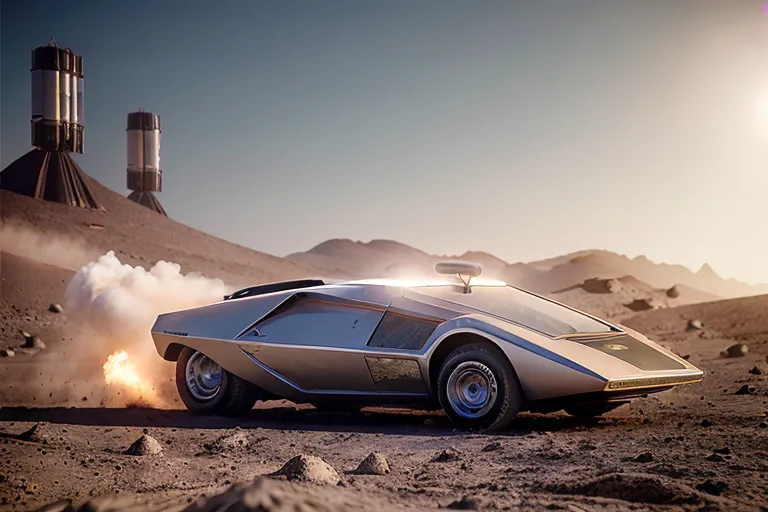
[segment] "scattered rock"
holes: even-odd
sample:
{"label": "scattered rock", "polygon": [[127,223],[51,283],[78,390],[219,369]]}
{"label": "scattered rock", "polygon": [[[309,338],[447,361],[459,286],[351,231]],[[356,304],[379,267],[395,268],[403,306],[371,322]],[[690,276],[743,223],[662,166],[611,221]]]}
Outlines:
{"label": "scattered rock", "polygon": [[449,448],[446,450],[444,450],[433,458],[431,461],[434,462],[450,462],[459,460],[461,457],[461,453],[457,450],[453,448]]}
{"label": "scattered rock", "polygon": [[49,307],[48,311],[52,313],[62,313],[63,309],[61,305],[56,303],[52,303]]}
{"label": "scattered rock", "polygon": [[659,309],[664,306],[660,302],[653,298],[649,298],[645,299],[636,299],[624,306],[635,312],[648,311],[646,310]]}
{"label": "scattered rock", "polygon": [[37,443],[42,441],[38,431],[40,424],[36,424],[27,430],[19,434],[5,433],[0,433],[0,437],[18,440],[28,442],[33,442]]}
{"label": "scattered rock", "polygon": [[291,459],[278,471],[267,476],[281,476],[290,481],[299,481],[325,485],[337,485],[342,480],[334,468],[318,457],[302,454]]}
{"label": "scattered rock", "polygon": [[0,350],[0,357],[15,357],[15,353],[13,349],[7,348],[8,349],[4,349]]}
{"label": "scattered rock", "polygon": [[713,450],[716,453],[720,454],[727,455],[731,453],[731,451],[728,446],[725,446],[721,448],[717,448]]}
{"label": "scattered rock", "polygon": [[632,459],[633,462],[646,463],[652,462],[654,459],[653,460],[653,455],[649,452],[644,452]]}
{"label": "scattered rock", "polygon": [[768,428],[768,423],[764,422],[762,422],[759,424],[759,428]]}
{"label": "scattered rock", "polygon": [[160,443],[154,438],[146,434],[144,434],[133,443],[123,454],[137,456],[158,455],[162,453],[163,449]]}
{"label": "scattered rock", "polygon": [[704,419],[700,424],[700,426],[705,427],[710,427],[713,425],[711,421],[707,419]]}
{"label": "scattered rock", "polygon": [[728,489],[727,483],[720,481],[714,482],[708,479],[704,482],[700,484],[696,485],[696,489],[700,491],[705,492],[712,495],[719,496]]}
{"label": "scattered rock", "polygon": [[686,330],[690,331],[691,330],[699,330],[703,329],[704,326],[701,320],[697,319],[692,319],[687,322]]}
{"label": "scattered rock", "polygon": [[484,452],[500,451],[503,447],[502,443],[499,441],[495,441],[490,443],[483,447],[481,451]]}
{"label": "scattered rock", "polygon": [[248,438],[246,436],[242,431],[238,431],[231,435],[224,436],[219,439],[211,446],[205,446],[211,451],[217,452],[228,451],[234,451],[239,449],[246,448],[249,444]]}
{"label": "scattered rock", "polygon": [[590,278],[583,282],[580,286],[586,292],[598,294],[607,294],[619,292],[623,287],[622,283],[617,279]]}
{"label": "scattered rock", "polygon": [[729,358],[742,357],[746,355],[749,350],[747,345],[743,344],[735,344],[728,347],[725,352],[721,352],[721,356]]}
{"label": "scattered rock", "polygon": [[760,369],[756,366],[749,370],[749,372],[750,374],[755,375],[761,375],[762,373]]}
{"label": "scattered rock", "polygon": [[722,456],[716,453],[714,453],[710,455],[705,459],[714,462],[721,462],[724,460]]}
{"label": "scattered rock", "polygon": [[745,384],[737,390],[734,394],[737,395],[748,395],[754,393],[756,389],[753,387],[751,387],[746,384]]}
{"label": "scattered rock", "polygon": [[677,286],[678,285],[674,285],[666,291],[666,293],[667,297],[672,298],[677,298],[680,296],[680,292]]}
{"label": "scattered rock", "polygon": [[45,344],[39,337],[30,335],[25,337],[25,342],[22,346],[22,348],[29,349],[36,349],[41,350],[46,348]]}
{"label": "scattered rock", "polygon": [[374,452],[368,455],[358,466],[354,473],[361,475],[384,475],[390,472],[390,468],[386,458],[382,453]]}

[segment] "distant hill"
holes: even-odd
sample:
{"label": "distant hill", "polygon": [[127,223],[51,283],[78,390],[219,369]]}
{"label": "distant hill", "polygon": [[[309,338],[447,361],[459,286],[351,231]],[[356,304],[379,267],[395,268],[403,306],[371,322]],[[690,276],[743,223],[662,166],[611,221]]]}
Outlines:
{"label": "distant hill", "polygon": [[459,256],[431,255],[402,243],[385,240],[375,240],[368,242],[335,239],[322,243],[306,252],[288,255],[288,259],[322,272],[344,278],[353,278],[421,275],[434,276],[434,263],[442,259],[458,259],[480,263],[483,267],[485,276],[501,279],[509,283],[543,294],[565,293],[569,290],[574,290],[590,279],[609,279],[634,280],[635,285],[632,289],[635,295],[657,295],[676,285],[681,297],[663,299],[662,302],[676,304],[768,293],[768,285],[751,285],[732,279],[724,280],[706,263],[697,273],[682,265],[653,262],[644,256],[632,258],[606,250],[586,250],[542,260],[510,264],[491,254],[479,251],[468,251]]}

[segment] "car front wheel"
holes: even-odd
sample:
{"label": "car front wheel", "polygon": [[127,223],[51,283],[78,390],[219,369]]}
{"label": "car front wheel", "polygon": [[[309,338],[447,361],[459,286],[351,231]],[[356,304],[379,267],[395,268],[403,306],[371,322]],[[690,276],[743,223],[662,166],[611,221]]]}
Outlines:
{"label": "car front wheel", "polygon": [[251,384],[227,371],[214,361],[201,352],[186,346],[182,351],[176,365],[176,383],[181,398],[186,407],[195,415],[207,415],[240,416],[246,414],[254,405],[258,397],[257,389]]}
{"label": "car front wheel", "polygon": [[440,404],[452,421],[462,427],[487,431],[501,430],[507,427],[516,416],[523,404],[523,396],[516,373],[504,354],[494,347],[484,343],[473,343],[458,347],[448,355],[441,367],[437,383]]}

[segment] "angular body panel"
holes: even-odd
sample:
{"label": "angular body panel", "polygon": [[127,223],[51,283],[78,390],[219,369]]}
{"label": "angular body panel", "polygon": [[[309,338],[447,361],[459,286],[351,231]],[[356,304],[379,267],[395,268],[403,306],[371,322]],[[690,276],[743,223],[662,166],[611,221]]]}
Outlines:
{"label": "angular body panel", "polygon": [[436,375],[449,352],[464,343],[481,341],[495,347],[514,369],[527,407],[533,409],[540,405],[572,401],[611,402],[701,379],[702,371],[639,334],[547,299],[509,286],[495,284],[467,286],[465,282],[411,283],[378,280],[328,284],[312,281],[280,283],[242,290],[213,305],[160,315],[151,331],[159,354],[173,361],[184,346],[201,352],[233,374],[271,394],[300,403],[324,399],[376,404],[433,404],[437,401]]}

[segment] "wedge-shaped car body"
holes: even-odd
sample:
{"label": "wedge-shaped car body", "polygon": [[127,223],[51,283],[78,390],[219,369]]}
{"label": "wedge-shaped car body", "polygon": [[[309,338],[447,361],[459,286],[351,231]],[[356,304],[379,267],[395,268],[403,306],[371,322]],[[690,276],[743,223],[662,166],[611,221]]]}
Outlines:
{"label": "wedge-shaped car body", "polygon": [[493,431],[506,427],[520,410],[548,412],[564,409],[572,415],[596,416],[641,396],[701,380],[703,371],[638,333],[504,283],[479,280],[480,268],[469,263],[438,263],[438,272],[458,274],[458,279],[408,283],[391,279],[329,283],[317,279],[277,283],[244,289],[215,304],[159,315],[151,332],[159,355],[177,363],[176,380],[184,404],[195,414],[244,415],[257,401],[281,398],[322,408],[353,409],[369,405],[393,405],[429,408],[440,407],[460,426]]}

